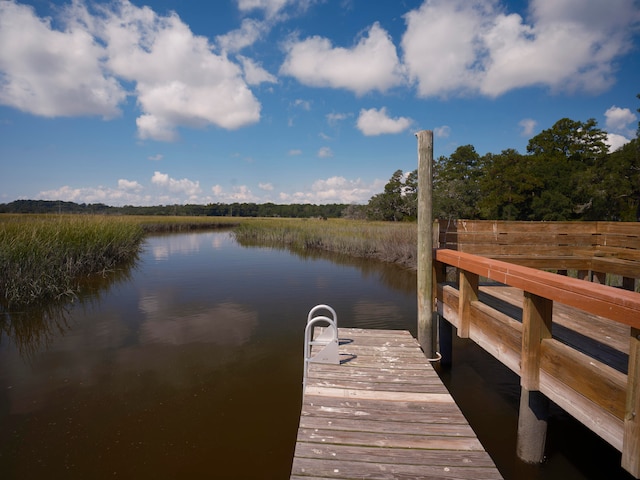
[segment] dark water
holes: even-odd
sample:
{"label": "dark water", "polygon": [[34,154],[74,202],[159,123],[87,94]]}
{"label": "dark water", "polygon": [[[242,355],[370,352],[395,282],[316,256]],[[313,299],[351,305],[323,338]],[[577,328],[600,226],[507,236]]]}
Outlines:
{"label": "dark water", "polygon": [[[228,231],[150,237],[136,266],[106,278],[91,279],[89,294],[70,306],[2,314],[0,329],[0,479],[126,479],[218,478],[288,479],[295,441],[301,400],[302,344],[307,311],[317,303],[328,303],[337,310],[341,327],[408,329],[415,335],[416,313],[415,273],[391,266],[325,256],[305,256],[276,249],[238,246]],[[618,467],[621,455],[557,410],[550,423],[549,459],[542,467],[528,467],[514,459],[519,380],[473,344],[457,340],[454,351],[454,369],[442,375],[506,479],[572,479],[630,478]]]}

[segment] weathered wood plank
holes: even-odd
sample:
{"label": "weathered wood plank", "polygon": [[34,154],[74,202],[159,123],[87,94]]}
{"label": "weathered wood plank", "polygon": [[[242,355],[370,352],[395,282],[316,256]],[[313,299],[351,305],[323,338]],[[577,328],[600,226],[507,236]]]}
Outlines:
{"label": "weathered wood plank", "polygon": [[306,382],[291,477],[308,479],[319,478],[367,478],[500,479],[500,474],[461,412],[410,334],[352,329],[339,329],[341,365],[311,364]]}

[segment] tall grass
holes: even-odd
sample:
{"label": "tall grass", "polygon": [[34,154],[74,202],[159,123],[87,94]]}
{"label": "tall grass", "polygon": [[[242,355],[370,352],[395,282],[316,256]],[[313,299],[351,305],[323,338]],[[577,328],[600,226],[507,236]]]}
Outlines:
{"label": "tall grass", "polygon": [[79,278],[95,273],[105,272],[115,268],[120,262],[131,259],[136,256],[145,232],[139,224],[128,219],[117,217],[70,215],[54,216],[8,215],[0,217],[0,299],[3,305],[28,304],[41,300],[72,296],[78,291]]}
{"label": "tall grass", "polygon": [[417,227],[415,223],[370,222],[340,219],[319,220],[307,219],[253,219],[241,223],[234,231],[237,240],[242,244],[263,244],[277,246],[284,246],[294,249],[319,249],[356,257],[368,258],[395,263],[415,269],[417,264]]}

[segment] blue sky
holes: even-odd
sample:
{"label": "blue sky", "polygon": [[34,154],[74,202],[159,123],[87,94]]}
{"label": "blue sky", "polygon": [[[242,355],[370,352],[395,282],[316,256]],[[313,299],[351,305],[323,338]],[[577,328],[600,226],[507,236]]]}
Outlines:
{"label": "blue sky", "polygon": [[397,168],[409,172],[417,167],[416,131],[434,130],[434,156],[450,155],[458,146],[472,144],[480,154],[513,148],[525,154],[528,140],[563,117],[584,121],[594,117],[609,134],[612,149],[635,137],[640,99],[640,6],[636,0],[234,0],[66,1],[36,0],[25,2],[0,0],[0,204],[19,199],[45,199],[116,205],[145,205],[230,202],[319,203],[364,203],[381,190]]}

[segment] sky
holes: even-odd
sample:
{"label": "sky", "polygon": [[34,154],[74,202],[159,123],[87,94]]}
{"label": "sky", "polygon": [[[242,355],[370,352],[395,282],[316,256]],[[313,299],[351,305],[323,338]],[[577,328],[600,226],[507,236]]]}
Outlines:
{"label": "sky", "polygon": [[381,191],[397,169],[409,172],[417,168],[417,131],[434,131],[434,157],[448,156],[460,146],[473,145],[480,155],[514,149],[525,154],[528,140],[564,117],[583,122],[593,118],[607,134],[613,151],[637,135],[640,83],[640,3],[636,0],[119,0],[95,2],[87,0],[0,0],[0,204],[20,199],[58,200],[119,206],[227,203],[364,203]]}

